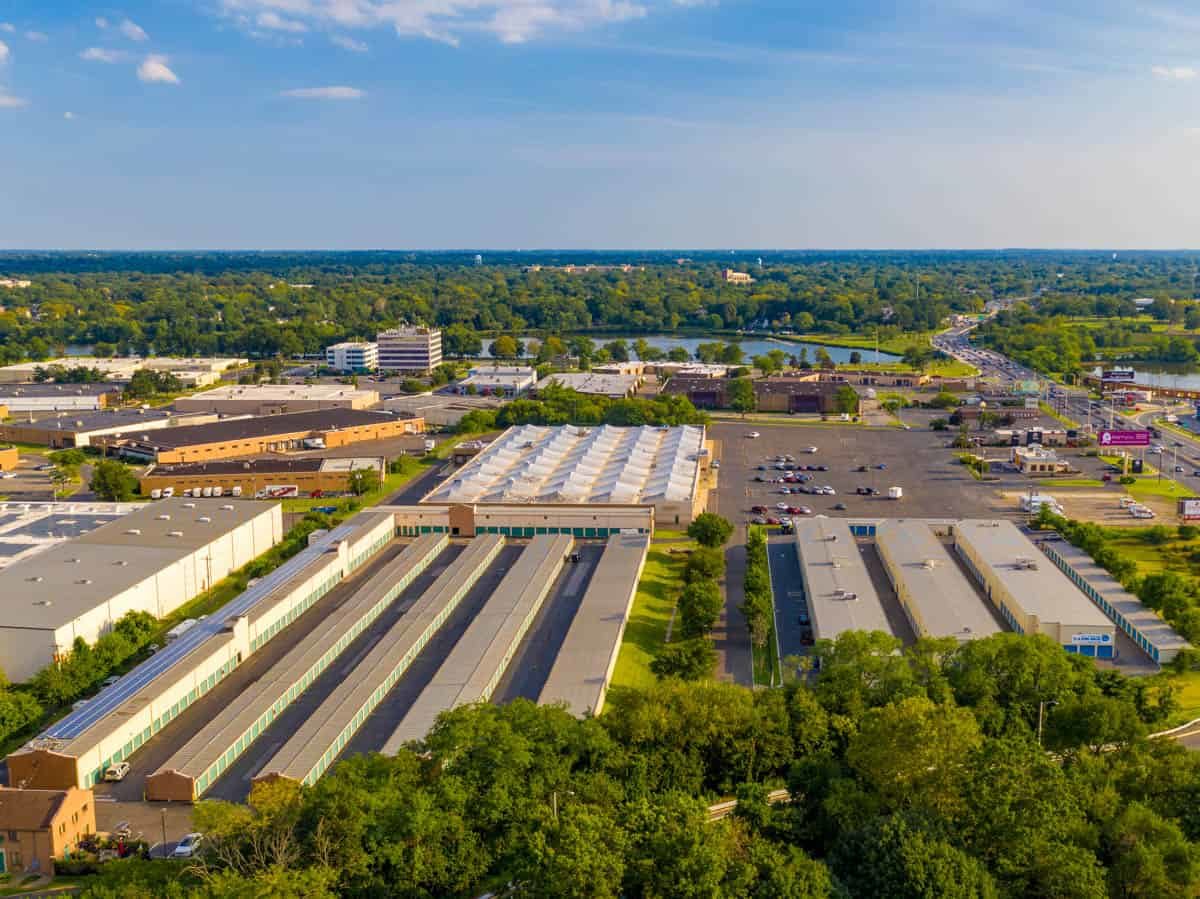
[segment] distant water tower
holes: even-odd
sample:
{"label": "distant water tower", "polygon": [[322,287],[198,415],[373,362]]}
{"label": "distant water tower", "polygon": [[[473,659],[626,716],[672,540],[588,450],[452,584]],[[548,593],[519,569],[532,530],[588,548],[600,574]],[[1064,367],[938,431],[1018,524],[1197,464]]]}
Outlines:
{"label": "distant water tower", "polygon": [[479,266],[483,264],[483,258],[481,254],[476,254],[474,258],[474,265]]}

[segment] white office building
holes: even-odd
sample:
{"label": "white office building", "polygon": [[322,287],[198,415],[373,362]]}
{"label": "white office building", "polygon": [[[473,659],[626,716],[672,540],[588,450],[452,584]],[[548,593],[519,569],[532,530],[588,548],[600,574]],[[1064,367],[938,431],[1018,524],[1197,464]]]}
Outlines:
{"label": "white office building", "polygon": [[380,332],[376,336],[379,369],[385,371],[428,373],[442,362],[442,337],[440,329],[407,326]]}
{"label": "white office building", "polygon": [[326,348],[326,364],[331,368],[339,372],[350,373],[369,371],[373,371],[378,367],[379,355],[379,349],[377,344],[369,342],[342,342]]}

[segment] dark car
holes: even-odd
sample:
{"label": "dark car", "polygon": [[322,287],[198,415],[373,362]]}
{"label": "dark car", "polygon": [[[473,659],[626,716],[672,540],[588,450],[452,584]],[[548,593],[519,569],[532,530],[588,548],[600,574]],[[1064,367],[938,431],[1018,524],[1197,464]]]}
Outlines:
{"label": "dark car", "polygon": [[753,505],[751,508],[751,512],[756,513],[764,513],[767,511],[767,507],[763,505]]}
{"label": "dark car", "polygon": [[829,471],[829,466],[823,464],[815,467],[817,471],[825,472]]}
{"label": "dark car", "polygon": [[763,525],[767,524],[767,519],[761,516],[758,516],[751,519],[751,523],[757,525]]}
{"label": "dark car", "polygon": [[769,468],[765,465],[758,465],[755,470],[761,471],[765,471]]}
{"label": "dark car", "polygon": [[860,473],[869,471],[868,466],[864,465],[860,465],[854,470]]}
{"label": "dark car", "polygon": [[845,503],[839,502],[834,505],[831,509],[838,511],[844,511],[848,509]]}

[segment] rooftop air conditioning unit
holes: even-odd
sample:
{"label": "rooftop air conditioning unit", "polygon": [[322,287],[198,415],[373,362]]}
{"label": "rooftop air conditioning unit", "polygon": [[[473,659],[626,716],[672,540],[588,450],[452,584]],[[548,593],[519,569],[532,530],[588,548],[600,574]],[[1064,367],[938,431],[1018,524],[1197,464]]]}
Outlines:
{"label": "rooftop air conditioning unit", "polygon": [[189,503],[184,503],[184,508],[192,509],[196,508],[196,504],[193,502],[187,502]]}
{"label": "rooftop air conditioning unit", "polygon": [[183,536],[183,532],[176,530],[174,531],[169,531],[167,536],[172,537],[178,538]]}
{"label": "rooftop air conditioning unit", "polygon": [[168,514],[164,513],[157,516],[157,520],[165,521],[169,521],[172,517]]}
{"label": "rooftop air conditioning unit", "polygon": [[211,523],[212,519],[208,516],[201,516],[196,520],[200,523]]}
{"label": "rooftop air conditioning unit", "polygon": [[135,536],[141,536],[141,530],[136,528],[132,528],[124,532],[128,535]]}

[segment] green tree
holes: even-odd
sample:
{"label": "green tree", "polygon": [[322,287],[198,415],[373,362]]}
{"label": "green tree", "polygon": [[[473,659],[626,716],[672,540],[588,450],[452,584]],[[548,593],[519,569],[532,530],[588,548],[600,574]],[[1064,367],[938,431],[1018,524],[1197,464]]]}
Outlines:
{"label": "green tree", "polygon": [[835,392],[834,402],[836,411],[843,414],[854,414],[858,412],[859,406],[859,396],[852,386],[848,385],[844,385]]}
{"label": "green tree", "polygon": [[738,378],[728,382],[727,392],[730,408],[744,415],[755,410],[757,402],[753,382],[747,378]]}
{"label": "green tree", "polygon": [[663,647],[649,665],[651,670],[658,678],[676,678],[687,681],[694,681],[707,678],[711,675],[717,660],[716,652],[710,640],[704,637],[699,637],[671,643]]}
{"label": "green tree", "polygon": [[693,550],[690,554],[684,570],[684,580],[686,584],[697,581],[719,581],[725,574],[725,561],[723,553],[716,547],[701,546]]}
{"label": "green tree", "polygon": [[516,358],[519,354],[518,343],[515,338],[508,335],[500,335],[494,339],[491,345],[490,352],[493,357],[505,359]]}
{"label": "green tree", "polygon": [[132,500],[138,488],[138,481],[125,465],[114,460],[104,459],[94,467],[89,486],[99,499],[109,501],[124,502]]}
{"label": "green tree", "polygon": [[725,518],[715,513],[704,512],[694,518],[687,528],[687,535],[703,546],[710,547],[720,547],[727,543],[733,532],[733,525]]}
{"label": "green tree", "polygon": [[705,636],[712,631],[718,621],[723,604],[723,600],[719,586],[711,581],[696,581],[686,585],[680,595],[677,606],[680,631],[685,638]]}
{"label": "green tree", "polygon": [[350,493],[356,496],[361,496],[370,492],[379,486],[378,474],[374,469],[364,468],[351,469],[348,478],[348,488]]}

